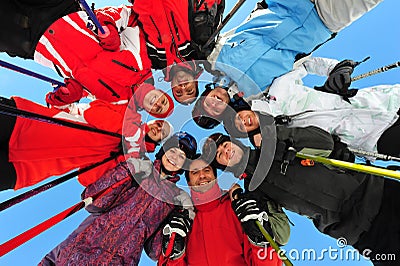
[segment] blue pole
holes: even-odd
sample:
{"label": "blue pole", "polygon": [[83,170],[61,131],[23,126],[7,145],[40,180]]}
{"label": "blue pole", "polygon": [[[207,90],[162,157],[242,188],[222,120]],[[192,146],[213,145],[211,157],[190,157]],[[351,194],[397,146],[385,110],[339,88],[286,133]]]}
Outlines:
{"label": "blue pole", "polygon": [[26,75],[40,79],[44,81],[49,82],[58,86],[66,86],[65,83],[58,81],[40,74],[34,72],[15,65],[6,62],[2,60],[0,60],[0,66],[7,68]]}
{"label": "blue pole", "polygon": [[86,2],[85,0],[79,0],[80,3],[83,9],[84,9],[91,19],[102,34],[105,34],[105,32],[97,18]]}

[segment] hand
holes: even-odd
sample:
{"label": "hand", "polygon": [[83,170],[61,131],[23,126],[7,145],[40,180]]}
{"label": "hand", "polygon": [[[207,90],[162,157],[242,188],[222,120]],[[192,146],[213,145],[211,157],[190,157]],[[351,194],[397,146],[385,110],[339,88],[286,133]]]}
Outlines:
{"label": "hand", "polygon": [[351,75],[357,63],[351,60],[344,60],[339,62],[330,73],[327,80],[323,86],[319,87],[315,87],[316,90],[324,91],[325,92],[332,93],[347,97],[351,97],[355,95],[356,90],[349,90],[351,82]]}
{"label": "hand", "polygon": [[232,202],[232,207],[234,211],[242,225],[243,230],[248,237],[251,243],[258,246],[264,246],[268,244],[259,228],[256,223],[258,220],[268,232],[273,236],[272,230],[269,224],[268,219],[268,214],[264,211],[262,211],[257,202],[250,194],[237,193],[238,189],[232,193],[234,198],[237,197]]}
{"label": "hand", "polygon": [[105,33],[103,35],[99,30],[98,36],[100,45],[101,45],[103,49],[111,51],[119,51],[121,43],[120,37],[118,32],[115,26],[110,24],[107,26],[102,26],[103,30],[104,28]]}
{"label": "hand", "polygon": [[176,209],[169,215],[169,221],[163,229],[162,249],[163,255],[172,259],[176,259],[180,257],[184,254],[186,245],[186,237],[190,230],[192,225],[193,220],[189,216],[188,210],[184,209]]}
{"label": "hand", "polygon": [[46,102],[48,105],[59,106],[67,105],[78,101],[83,97],[83,93],[84,93],[83,87],[80,83],[75,80],[71,78],[67,79],[65,79],[65,83],[66,85],[67,86],[58,88],[56,91],[47,93],[46,96]]}
{"label": "hand", "polygon": [[355,160],[355,156],[348,148],[347,144],[344,143],[339,140],[341,139],[337,136],[333,136],[334,143],[334,147],[330,155],[329,154],[329,158],[345,161],[350,162],[354,162]]}
{"label": "hand", "polygon": [[150,160],[146,160],[134,158],[129,158],[126,160],[128,163],[129,167],[134,175],[141,172],[145,174],[142,176],[146,177],[149,176],[152,172],[152,168],[153,166],[151,161]]}

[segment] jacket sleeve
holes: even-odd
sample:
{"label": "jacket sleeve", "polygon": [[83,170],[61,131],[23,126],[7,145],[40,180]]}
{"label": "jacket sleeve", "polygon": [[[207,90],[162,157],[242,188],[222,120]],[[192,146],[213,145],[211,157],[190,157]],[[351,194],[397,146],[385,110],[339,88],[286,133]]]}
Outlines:
{"label": "jacket sleeve", "polygon": [[311,57],[304,62],[303,61],[303,66],[304,66],[308,74],[313,74],[321,76],[328,76],[331,71],[339,61],[338,60],[319,57]]}
{"label": "jacket sleeve", "polygon": [[248,236],[244,234],[244,254],[245,260],[247,263],[247,265],[257,266],[261,265],[266,266],[264,265],[273,266],[281,266],[282,262],[277,255],[277,254],[272,247],[268,245],[267,247],[259,247],[252,244],[250,242],[247,237]]}
{"label": "jacket sleeve", "polygon": [[277,137],[278,141],[290,142],[293,148],[295,148],[297,152],[300,152],[312,155],[328,157],[332,151],[334,146],[334,142],[332,136],[327,132],[317,127],[311,126],[303,128],[289,128],[285,126],[276,126],[277,133]]}
{"label": "jacket sleeve", "polygon": [[90,103],[90,108],[87,108],[83,113],[84,118],[88,123],[94,127],[105,130],[121,134],[121,126],[123,122],[123,115],[114,108],[113,108],[112,104],[105,101],[100,100],[96,100]]}
{"label": "jacket sleeve", "polygon": [[137,111],[134,105],[134,101],[130,101],[125,113],[124,118],[122,122],[122,133],[124,137],[125,150],[125,154],[130,157],[138,158],[140,153],[141,148],[144,144],[144,133],[141,127],[141,115]]}

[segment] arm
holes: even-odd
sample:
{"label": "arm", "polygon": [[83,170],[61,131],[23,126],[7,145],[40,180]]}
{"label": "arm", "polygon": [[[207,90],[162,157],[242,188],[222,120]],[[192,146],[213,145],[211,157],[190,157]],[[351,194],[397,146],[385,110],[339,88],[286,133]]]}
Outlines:
{"label": "arm", "polygon": [[317,127],[311,126],[303,128],[288,128],[285,126],[276,126],[277,134],[277,138],[278,142],[277,147],[277,152],[280,147],[280,145],[284,145],[286,150],[289,146],[294,148],[296,152],[301,152],[313,155],[322,156],[327,157],[333,151],[334,143],[332,137],[329,133]]}
{"label": "arm", "polygon": [[329,74],[333,69],[339,62],[338,60],[319,57],[309,57],[304,63],[303,61],[303,66],[304,66],[308,74],[314,74],[320,76],[329,76]]}

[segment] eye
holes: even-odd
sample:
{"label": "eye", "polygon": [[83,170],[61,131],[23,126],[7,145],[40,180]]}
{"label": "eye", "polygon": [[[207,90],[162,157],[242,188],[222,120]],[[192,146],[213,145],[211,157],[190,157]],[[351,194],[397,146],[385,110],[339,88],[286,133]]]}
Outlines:
{"label": "eye", "polygon": [[193,176],[194,175],[197,175],[199,173],[197,172],[199,171],[195,170],[191,172]]}

